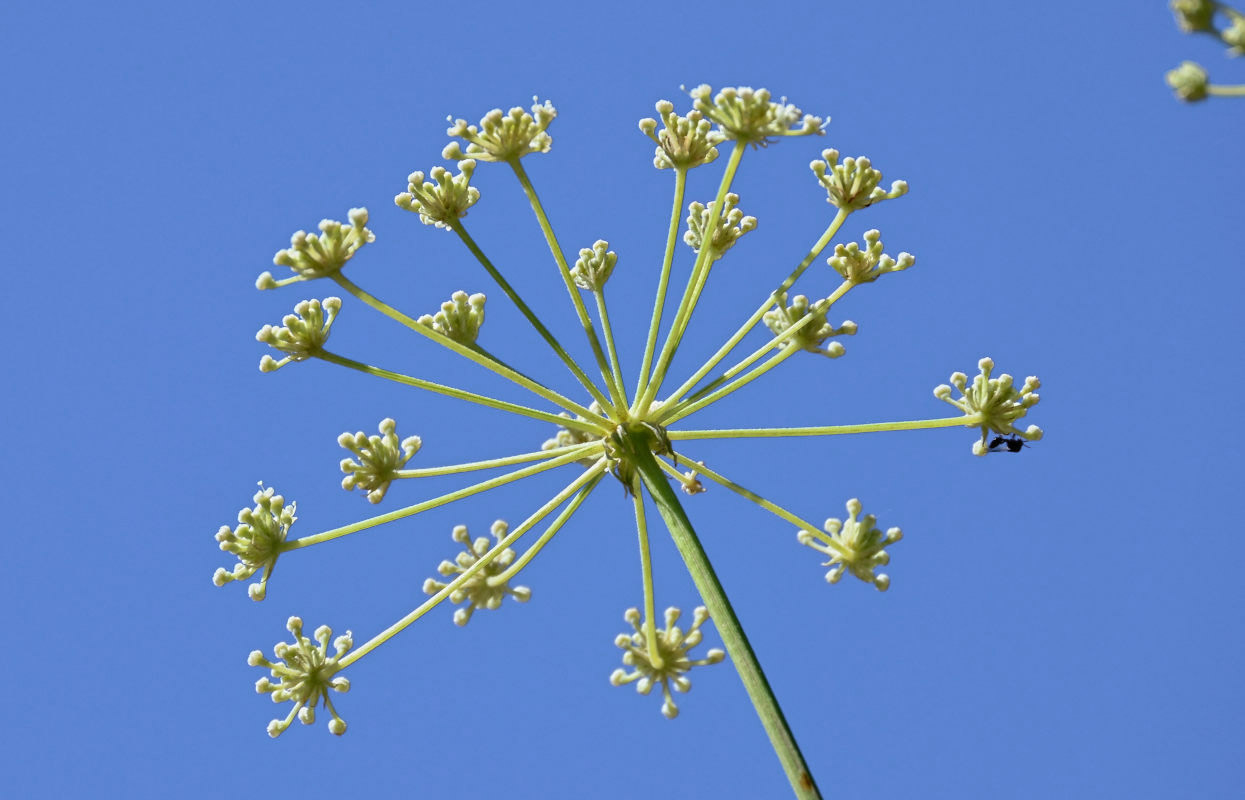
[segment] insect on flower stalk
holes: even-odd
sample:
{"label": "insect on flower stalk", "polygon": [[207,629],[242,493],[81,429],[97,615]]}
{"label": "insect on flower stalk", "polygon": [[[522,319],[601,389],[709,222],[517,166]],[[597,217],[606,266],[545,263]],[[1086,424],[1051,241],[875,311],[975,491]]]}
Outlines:
{"label": "insect on flower stalk", "polygon": [[[983,358],[971,386],[965,373],[953,373],[950,384],[934,392],[957,412],[944,418],[806,427],[696,429],[684,421],[784,363],[807,352],[838,359],[848,351],[838,338],[858,334],[857,323],[839,317],[835,306],[853,289],[914,266],[913,255],[886,256],[878,229],[867,230],[861,243],[837,244],[825,260],[839,286],[825,297],[790,292],[829,246],[849,217],[907,193],[905,181],[882,185],[882,174],[867,157],[845,157],[827,148],[810,168],[835,212],[792,271],[757,289],[758,306],[715,353],[671,390],[671,365],[716,263],[747,249],[744,236],[757,228],[757,217],[745,215],[732,184],[745,154],[790,137],[824,136],[826,123],[762,89],[698,87],[690,91],[692,109],[680,116],[668,100],[657,103],[658,119],[641,119],[640,130],[656,144],[653,165],[673,175],[673,205],[638,377],[625,381],[607,305],[607,284],[622,257],[600,238],[569,262],[521,159],[550,152],[555,108],[548,102],[487,113],[477,126],[456,119],[447,133],[456,139],[441,154],[457,165],[412,172],[395,202],[426,225],[452,232],[570,373],[575,389],[566,393],[529,377],[484,347],[484,293],[458,291],[433,314],[411,315],[384,302],[342,274],[365,244],[375,241],[365,208],[351,209],[348,224],[325,219],[316,234],[297,233],[273,261],[294,273],[280,281],[266,271],[256,283],[263,290],[323,279],[407,329],[528,391],[528,403],[513,403],[360,361],[330,349],[331,328],[342,314],[338,296],[300,301],[280,326],[264,325],[257,338],[285,355],[279,360],[265,354],[260,369],[271,372],[296,362],[317,360],[553,426],[553,436],[537,449],[461,464],[407,467],[435,443],[436,430],[399,439],[394,417],[379,422],[379,435],[342,433],[344,489],[361,489],[372,504],[391,500],[403,480],[489,471],[493,476],[358,522],[290,539],[295,505],[263,488],[234,528],[220,528],[220,547],[238,558],[236,566],[215,571],[218,586],[264,572],[249,594],[262,601],[279,556],[421,514],[527,477],[565,467],[570,480],[553,497],[533,505],[518,525],[497,518],[488,537],[471,538],[466,525],[455,526],[452,537],[463,549],[423,583],[427,600],[358,646],[348,633],[328,655],[329,628],[316,629],[315,642],[301,634],[302,620],[290,618],[294,643],[278,645],[275,662],[253,652],[250,663],[268,669],[280,683],[262,679],[260,690],[296,706],[268,729],[278,736],[296,717],[309,724],[322,703],[337,735],[346,730],[328,695],[350,687],[343,672],[446,600],[459,605],[452,621],[465,626],[475,613],[530,600],[533,590],[512,582],[574,515],[608,473],[620,481],[634,515],[640,555],[640,602],[624,614],[632,629],[617,636],[625,665],[609,678],[616,686],[633,682],[642,695],[660,685],[664,716],[678,714],[671,692],[690,689],[689,670],[730,659],[740,675],[797,797],[819,797],[816,784],[673,485],[690,495],[706,493],[706,482],[755,503],[799,532],[798,542],[829,558],[828,582],[849,574],[885,592],[890,586],[887,547],[901,540],[898,527],[882,532],[856,498],[847,501],[848,519],[819,525],[729,478],[730,466],[695,454],[696,440],[810,436],[958,427],[980,431],[972,452],[984,456],[999,441],[1036,441],[1041,429],[1015,426],[1038,401],[1036,377],[1017,390],[1010,375],[993,376],[993,362]],[[479,164],[504,164],[515,174],[548,246],[555,270],[592,354],[592,364],[579,364],[501,273],[468,230],[467,213],[482,197],[472,182]],[[670,606],[659,629],[647,514],[654,506],[678,548],[700,595],[690,629],[678,628],[679,608]],[[715,196],[684,206],[688,171],[716,162],[722,145],[731,146]],[[680,240],[694,253],[677,299],[669,297]],[[711,618],[725,646],[696,655]],[[730,366],[721,366],[750,335],[756,340]]]}

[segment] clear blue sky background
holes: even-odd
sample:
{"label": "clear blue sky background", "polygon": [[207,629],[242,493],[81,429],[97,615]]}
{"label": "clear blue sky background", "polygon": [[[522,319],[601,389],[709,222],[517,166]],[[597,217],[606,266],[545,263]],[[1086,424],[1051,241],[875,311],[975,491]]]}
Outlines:
{"label": "clear blue sky background", "polygon": [[[254,332],[306,298],[339,293],[320,283],[260,294],[252,283],[293,231],[368,205],[377,239],[349,268],[349,276],[411,314],[430,312],[456,288],[491,294],[483,344],[569,393],[574,387],[451,234],[425,227],[391,203],[410,171],[439,165],[446,121],[550,97],[559,110],[552,152],[526,162],[567,250],[605,238],[621,256],[610,300],[630,377],[635,372],[670,203],[671,174],[651,168],[652,145],[635,127],[661,97],[688,109],[680,84],[761,85],[832,121],[824,139],[787,140],[745,156],[736,189],[761,224],[718,267],[676,373],[692,369],[798,260],[832,215],[806,165],[825,147],[871,157],[889,180],[908,179],[912,194],[850,218],[839,242],[878,226],[889,251],[917,254],[917,268],[853,292],[836,308],[862,326],[843,359],[797,358],[688,427],[851,423],[946,416],[931,388],[990,354],[1004,372],[1041,377],[1043,402],[1029,415],[1048,435],[1022,454],[973,458],[966,429],[688,447],[746,485],[812,519],[840,516],[849,496],[907,535],[893,549],[887,595],[849,578],[833,587],[789,525],[718,489],[687,503],[827,797],[1230,797],[1241,790],[1241,437],[1231,404],[1241,397],[1243,102],[1176,103],[1162,73],[1190,57],[1232,82],[1245,77],[1211,42],[1179,35],[1163,2],[1062,2],[1022,5],[809,2],[466,5],[423,3],[20,4],[4,12],[4,266],[6,570],[3,608],[10,639],[3,758],[10,797],[214,796],[219,792],[486,797],[787,797],[785,780],[730,665],[697,670],[677,721],[661,718],[658,699],[609,685],[624,609],[641,601],[630,507],[611,481],[522,576],[534,597],[456,628],[442,608],[351,668],[344,738],[297,725],[274,743],[263,730],[277,708],[255,692],[246,653],[284,639],[289,614],[367,639],[422,601],[421,581],[454,552],[453,524],[482,535],[495,517],[517,521],[574,475],[573,470],[282,558],[265,603],[209,579],[227,560],[212,538],[264,481],[300,504],[295,534],[328,529],[374,512],[339,488],[337,435],[397,417],[400,433],[424,436],[420,466],[499,456],[539,446],[549,426],[424,395],[314,361],[264,376]],[[505,168],[481,164],[469,229],[565,340],[580,344],[551,261],[515,181]],[[521,400],[515,393],[347,298],[332,344],[361,360]],[[656,536],[658,605],[696,606],[694,591],[667,537]],[[396,484],[381,510],[410,504],[458,483]],[[721,165],[695,173],[688,199],[709,199]],[[823,295],[835,284],[821,263],[800,288]]]}

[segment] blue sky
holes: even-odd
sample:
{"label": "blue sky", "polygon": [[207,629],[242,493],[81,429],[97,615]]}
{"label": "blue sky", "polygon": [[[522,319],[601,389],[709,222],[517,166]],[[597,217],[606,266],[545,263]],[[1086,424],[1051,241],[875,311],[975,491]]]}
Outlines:
{"label": "blue sky", "polygon": [[[738,481],[814,520],[841,515],[850,496],[906,537],[893,548],[886,595],[850,578],[833,587],[788,525],[717,488],[686,503],[826,797],[1221,797],[1239,792],[1242,745],[1241,437],[1226,401],[1241,395],[1241,101],[1184,106],[1172,99],[1162,73],[1188,57],[1233,83],[1245,77],[1211,42],[1179,35],[1163,2],[975,8],[965,3],[717,2],[709,12],[636,1],[623,12],[575,3],[450,8],[427,3],[28,4],[6,12],[3,61],[5,278],[8,576],[3,589],[11,649],[5,777],[15,796],[206,796],[229,791],[485,797],[786,796],[785,780],[730,665],[698,669],[675,722],[659,716],[659,699],[608,685],[625,608],[640,603],[639,563],[628,502],[609,482],[522,575],[534,598],[455,627],[442,607],[351,668],[352,691],[336,701],[351,729],[339,739],[318,722],[269,741],[263,727],[278,709],[255,692],[246,653],[284,639],[289,614],[366,639],[422,602],[421,582],[454,550],[454,524],[483,535],[495,517],[517,521],[573,477],[573,467],[441,510],[283,557],[263,604],[208,579],[227,560],[212,538],[264,482],[299,504],[298,534],[344,525],[375,510],[339,488],[337,435],[396,417],[401,435],[422,435],[421,466],[487,458],[533,449],[551,429],[312,362],[261,375],[255,331],[307,298],[341,293],[316,283],[261,294],[252,283],[294,231],[367,205],[377,238],[347,270],[361,285],[411,313],[429,313],[455,289],[490,294],[483,344],[567,393],[575,387],[456,240],[392,205],[409,172],[441,164],[447,115],[466,118],[548,97],[558,109],[552,152],[524,162],[568,251],[604,237],[621,256],[609,296],[628,376],[634,376],[669,211],[671,175],[651,168],[652,145],[635,127],[662,97],[689,108],[679,85],[760,85],[831,121],[824,139],[789,139],[745,156],[735,188],[760,225],[718,266],[674,372],[692,370],[799,259],[832,215],[806,165],[826,146],[869,158],[912,193],[849,218],[837,242],[880,228],[889,253],[914,252],[917,267],[852,292],[836,309],[861,324],[843,359],[799,358],[696,418],[688,427],[839,424],[946,416],[931,388],[989,354],[1003,371],[1042,378],[1042,402],[1029,415],[1047,437],[1020,454],[973,458],[967,429],[696,446]],[[537,309],[583,355],[547,250],[512,175],[481,164],[470,230]],[[332,344],[359,359],[520,401],[509,389],[347,298]],[[695,593],[667,536],[653,536],[658,606],[694,607]],[[417,502],[457,482],[396,483],[381,510]],[[688,199],[709,200],[720,171],[694,171]],[[834,288],[822,259],[798,288],[814,295]]]}

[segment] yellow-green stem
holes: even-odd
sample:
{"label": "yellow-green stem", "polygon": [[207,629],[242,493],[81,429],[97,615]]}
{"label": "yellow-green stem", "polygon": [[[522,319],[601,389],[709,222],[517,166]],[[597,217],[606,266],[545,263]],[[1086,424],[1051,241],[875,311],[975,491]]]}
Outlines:
{"label": "yellow-green stem", "polygon": [[[688,456],[681,454],[674,454],[675,462],[688,466],[717,483],[754,503],[783,520],[794,525],[801,530],[807,531],[844,556],[847,552],[840,543],[827,536],[819,526],[805,519],[740,485],[704,465],[702,461],[692,461]],[[681,479],[681,474],[676,467],[669,465],[665,461],[658,460],[659,465],[667,472]]]}
{"label": "yellow-green stem", "polygon": [[981,414],[945,418],[892,422],[829,426],[778,428],[691,430],[667,431],[668,438],[673,441],[707,439],[736,438],[762,438],[818,436],[957,427],[976,427],[981,425]]}
{"label": "yellow-green stem", "polygon": [[599,483],[605,473],[599,473],[577,493],[564,510],[560,513],[536,542],[508,568],[487,580],[488,584],[494,586],[505,584],[512,578],[528,563],[533,559],[573,515]]}
{"label": "yellow-green stem", "polygon": [[[709,383],[699,389],[685,400],[675,400],[682,397],[704,374],[699,371],[663,402],[661,418],[669,418],[691,403],[701,399],[766,355],[772,349],[788,342],[807,326],[812,324],[817,318],[814,314],[809,314],[789,327]],[[853,285],[845,281],[827,300],[829,307]],[[725,351],[719,351],[720,355],[725,355]]]}
{"label": "yellow-green stem", "polygon": [[763,317],[774,304],[778,295],[789,290],[797,280],[829,243],[851,212],[840,209],[833,220],[807,254],[796,267],[778,286],[770,296],[736,332],[729,338],[725,344],[674,393],[667,399],[667,403],[680,400],[685,392],[689,390],[715,367],[744,337]]}
{"label": "yellow-green stem", "polygon": [[699,298],[699,290],[703,286],[713,262],[712,234],[720,218],[725,199],[743,155],[744,147],[736,141],[730,156],[711,210],[705,230],[709,232],[699,251],[677,312],[668,333],[659,358],[643,394],[635,405],[639,413],[644,415],[660,388],[674,353],[686,329],[691,312]]}
{"label": "yellow-green stem", "polygon": [[[578,318],[589,342],[603,379],[609,384],[609,369],[599,340],[582,298],[574,282],[561,247],[558,241],[533,185],[519,159],[515,158],[508,162],[515,173],[532,208],[570,296]],[[618,407],[620,411],[626,409],[625,398],[620,398]],[[603,406],[609,405],[603,402]]]}
{"label": "yellow-green stem", "polygon": [[663,408],[659,424],[671,424],[728,395],[773,369],[803,349],[797,344],[789,342],[780,352],[773,355],[764,363],[740,377],[733,380],[720,388],[697,400],[681,405],[669,412]]}
{"label": "yellow-green stem", "polygon": [[286,542],[282,548],[282,552],[293,550],[320,543],[411,516],[491,489],[595,454],[601,450],[600,442],[593,442],[546,462],[508,473],[420,503],[317,534]]}
{"label": "yellow-green stem", "polygon": [[590,380],[577,363],[565,350],[559,342],[505,278],[501,274],[478,246],[460,221],[454,225],[454,230],[460,239],[503,291],[595,400],[609,413],[613,408],[610,402],[595,384]]}
{"label": "yellow-green stem", "polygon": [[673,203],[665,251],[649,329],[646,341],[637,387],[635,402],[631,409],[633,415],[638,412],[638,404],[647,387],[651,366],[661,322],[673,259],[677,244],[687,177],[687,167],[675,167],[675,187]]}
{"label": "yellow-green stem", "polygon": [[523,416],[590,433],[599,433],[601,428],[591,423],[565,417],[448,386],[365,364],[322,349],[318,355],[322,360],[395,382],[443,395]]}
{"label": "yellow-green stem", "polygon": [[466,346],[460,344],[388,305],[343,276],[340,271],[332,274],[332,279],[345,290],[366,304],[410,329],[536,394],[567,411],[608,425],[607,419],[593,413],[583,406]]}
{"label": "yellow-green stem", "polygon": [[643,630],[646,641],[646,647],[654,670],[660,670],[664,664],[658,645],[655,612],[655,602],[651,554],[642,494],[640,492],[640,481],[634,478],[631,488],[641,561],[644,614]]}
{"label": "yellow-green stem", "polygon": [[395,471],[394,477],[404,479],[443,476],[528,462],[556,457],[581,448],[582,444],[570,445],[494,459],[436,467],[430,467]]}
{"label": "yellow-green stem", "polygon": [[410,613],[361,646],[348,653],[338,664],[343,669],[357,661],[404,629],[441,603],[468,580],[484,568],[552,510],[591,479],[601,474],[606,468],[603,458],[594,467],[589,469],[533,514],[519,526],[511,531],[492,548],[443,588]]}
{"label": "yellow-green stem", "polygon": [[627,409],[626,392],[609,317],[603,289],[594,291],[595,298],[610,361],[611,377],[610,385],[616,408],[622,411]]}

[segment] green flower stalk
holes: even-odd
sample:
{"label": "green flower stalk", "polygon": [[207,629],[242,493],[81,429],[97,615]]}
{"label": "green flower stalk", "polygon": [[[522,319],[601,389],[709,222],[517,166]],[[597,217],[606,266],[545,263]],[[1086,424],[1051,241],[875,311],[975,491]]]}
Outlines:
{"label": "green flower stalk", "polygon": [[342,488],[350,492],[356,487],[365,491],[369,503],[378,503],[383,499],[391,483],[399,474],[400,469],[417,453],[421,445],[420,437],[412,436],[399,441],[396,434],[396,422],[392,419],[385,419],[379,424],[380,436],[367,436],[361,431],[354,434],[344,433],[338,438],[339,445],[351,452],[358,460],[348,458],[341,461],[340,468],[346,475],[342,482]]}
{"label": "green flower stalk", "polygon": [[[282,281],[265,272],[256,283],[263,290],[323,278],[407,330],[528,392],[527,403],[506,401],[393,370],[327,349],[329,334],[343,303],[338,297],[300,302],[280,326],[265,325],[256,337],[282,355],[261,360],[265,373],[305,360],[335,364],[413,389],[448,396],[547,427],[523,434],[540,448],[466,463],[407,467],[413,456],[434,446],[438,426],[427,436],[398,437],[395,418],[382,420],[377,435],[343,433],[337,441],[351,456],[340,461],[344,490],[360,489],[374,505],[403,493],[401,481],[484,472],[457,489],[338,527],[289,538],[296,506],[263,486],[234,528],[222,526],[216,539],[239,563],[213,574],[217,586],[263,574],[248,591],[255,601],[265,598],[277,557],[413,517],[531,476],[557,470],[569,480],[553,496],[532,506],[516,526],[497,519],[487,537],[472,538],[464,524],[453,527],[452,538],[463,549],[422,584],[428,599],[357,646],[349,634],[333,641],[326,627],[305,638],[298,617],[289,620],[294,642],[276,646],[274,662],[255,652],[249,662],[270,672],[256,687],[293,709],[268,727],[274,737],[297,719],[309,724],[321,703],[330,713],[333,734],[346,730],[328,696],[351,685],[339,674],[448,600],[461,627],[480,609],[497,610],[506,598],[526,604],[532,591],[516,583],[520,573],[567,524],[609,474],[622,484],[623,493],[601,501],[631,503],[640,560],[639,601],[623,615],[633,630],[615,637],[625,665],[610,676],[612,685],[633,684],[642,695],[660,686],[667,719],[680,713],[671,693],[690,690],[689,671],[729,660],[737,670],[797,798],[820,798],[815,780],[673,483],[687,495],[703,494],[712,482],[717,496],[748,500],[799,531],[798,543],[826,556],[828,583],[849,575],[884,592],[891,586],[889,547],[902,539],[899,527],[882,532],[856,499],[847,500],[847,520],[831,519],[822,526],[729,477],[731,464],[699,458],[692,452],[701,439],[807,437],[964,427],[980,432],[972,452],[985,456],[1002,438],[1013,453],[1043,435],[1037,426],[1019,427],[1039,400],[1036,377],[1016,388],[1010,375],[993,376],[994,362],[983,358],[972,382],[958,371],[934,395],[955,408],[951,417],[786,427],[696,429],[684,421],[802,353],[841,358],[846,350],[836,339],[859,331],[834,308],[856,287],[914,266],[913,255],[886,256],[878,229],[867,230],[861,243],[831,244],[848,218],[908,192],[903,180],[882,189],[882,174],[865,156],[840,159],[839,151],[826,148],[810,167],[834,212],[822,231],[810,231],[805,256],[757,286],[757,304],[716,352],[688,375],[671,376],[673,361],[716,263],[750,257],[734,244],[758,222],[741,211],[732,184],[744,156],[787,138],[825,135],[825,122],[760,89],[698,87],[690,91],[693,108],[681,116],[670,101],[657,102],[658,119],[640,120],[640,131],[657,145],[652,164],[673,176],[671,213],[638,375],[628,382],[616,345],[606,290],[619,256],[600,238],[571,262],[521,160],[550,152],[556,109],[548,102],[487,113],[478,125],[454,121],[443,157],[457,161],[457,174],[441,166],[410,174],[395,202],[427,225],[449,230],[566,367],[578,384],[568,393],[530,378],[493,353],[481,344],[485,294],[458,291],[434,314],[415,317],[385,302],[343,274],[362,245],[374,240],[364,209],[351,209],[348,224],[324,220],[318,235],[299,232],[273,262],[294,272]],[[514,173],[550,252],[550,285],[561,282],[567,293],[570,319],[593,353],[591,363],[579,364],[468,231],[467,212],[482,196],[472,182],[477,164],[498,164]],[[699,594],[688,630],[678,627],[679,609],[670,605],[659,628],[649,516],[653,508],[677,547]],[[731,145],[716,193],[709,202],[684,205],[687,171],[715,163],[725,145]],[[817,259],[824,259],[839,287],[813,300],[792,290]],[[724,646],[695,656],[711,618]],[[689,264],[675,265],[680,237],[695,253]],[[685,282],[676,300],[668,296],[675,278]]]}
{"label": "green flower stalk", "polygon": [[[1235,58],[1245,54],[1245,14],[1228,4],[1214,0],[1171,0],[1170,4],[1177,26],[1185,33],[1202,34],[1216,39],[1226,47],[1226,55]],[[1228,96],[1245,97],[1245,84],[1229,85],[1211,83],[1207,72],[1198,62],[1184,61],[1176,68],[1167,72],[1165,78],[1178,99],[1191,103],[1205,100],[1212,96]]]}
{"label": "green flower stalk", "polygon": [[285,505],[284,497],[275,494],[271,487],[266,489],[261,485],[253,499],[256,504],[254,508],[245,508],[238,513],[239,526],[232,528],[223,525],[215,535],[221,550],[235,555],[238,559],[232,570],[218,568],[213,575],[213,583],[220,587],[230,582],[250,579],[256,572],[262,570],[261,581],[248,587],[248,595],[256,602],[265,598],[266,586],[285,543],[290,528],[296,519],[296,504]]}
{"label": "green flower stalk", "polygon": [[301,230],[292,235],[290,248],[278,251],[273,260],[275,265],[288,267],[296,274],[279,282],[269,272],[262,273],[255,283],[258,289],[273,289],[300,281],[312,280],[337,274],[363,245],[374,241],[374,234],[365,227],[369,215],[365,208],[352,208],[348,213],[349,227],[340,222],[326,219],[319,223],[320,234],[308,234]]}
{"label": "green flower stalk", "polygon": [[303,301],[296,305],[294,314],[285,316],[281,327],[266,325],[256,334],[256,340],[268,344],[287,356],[279,361],[266,354],[261,360],[260,369],[264,372],[272,372],[289,363],[320,356],[329,337],[332,324],[341,306],[341,300],[335,296],[322,301],[314,300]]}

